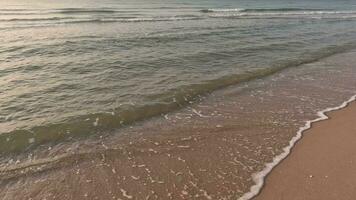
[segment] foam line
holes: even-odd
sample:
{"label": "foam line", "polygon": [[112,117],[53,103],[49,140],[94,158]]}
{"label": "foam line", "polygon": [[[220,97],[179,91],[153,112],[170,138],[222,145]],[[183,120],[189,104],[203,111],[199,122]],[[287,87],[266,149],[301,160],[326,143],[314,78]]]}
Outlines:
{"label": "foam line", "polygon": [[332,111],[341,109],[345,107],[351,102],[355,101],[356,99],[356,95],[354,95],[348,100],[344,102],[339,106],[325,109],[317,113],[318,117],[318,118],[306,122],[304,126],[299,128],[296,135],[290,140],[289,145],[283,148],[283,152],[275,157],[274,157],[272,162],[266,164],[264,169],[263,170],[252,175],[252,178],[255,183],[250,189],[250,191],[246,193],[241,197],[237,200],[247,200],[251,199],[257,195],[261,190],[264,185],[265,178],[272,170],[275,167],[290,154],[292,149],[295,145],[297,141],[298,141],[302,138],[303,134],[303,132],[311,128],[312,123],[324,120],[329,119],[329,118],[325,113]]}

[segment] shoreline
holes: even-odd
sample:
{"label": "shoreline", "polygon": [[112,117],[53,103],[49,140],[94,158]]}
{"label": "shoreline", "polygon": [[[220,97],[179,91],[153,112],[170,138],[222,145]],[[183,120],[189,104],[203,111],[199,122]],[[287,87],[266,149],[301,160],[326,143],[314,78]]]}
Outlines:
{"label": "shoreline", "polygon": [[276,168],[286,159],[290,156],[293,150],[298,143],[303,139],[305,132],[306,132],[313,128],[313,124],[322,121],[329,120],[330,118],[328,115],[329,112],[334,112],[339,110],[346,109],[350,104],[354,103],[356,99],[356,95],[354,95],[349,99],[345,101],[339,106],[334,107],[325,109],[317,113],[318,118],[311,120],[307,121],[304,126],[300,127],[297,132],[296,136],[291,139],[289,145],[283,148],[284,152],[274,158],[272,162],[266,164],[266,167],[261,171],[253,175],[253,178],[256,184],[251,187],[250,191],[244,194],[239,200],[248,200],[260,195],[260,191],[261,192],[265,186],[266,179],[274,170]]}
{"label": "shoreline", "polygon": [[256,200],[270,200],[287,199],[291,200],[308,199],[352,199],[356,195],[355,188],[356,180],[354,174],[356,167],[352,164],[355,159],[352,153],[355,148],[355,142],[356,136],[353,132],[356,128],[353,123],[356,118],[354,114],[356,110],[356,95],[338,107],[327,109],[320,113],[321,117],[311,122],[312,126],[304,130],[301,139],[292,148],[291,153],[281,160],[265,177],[264,183],[256,195],[251,199]]}

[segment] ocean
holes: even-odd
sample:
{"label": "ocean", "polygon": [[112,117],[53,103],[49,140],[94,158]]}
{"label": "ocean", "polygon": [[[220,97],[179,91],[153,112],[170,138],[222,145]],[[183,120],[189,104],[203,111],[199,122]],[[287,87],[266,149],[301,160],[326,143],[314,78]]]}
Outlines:
{"label": "ocean", "polygon": [[[127,129],[138,129],[144,134],[145,123],[149,123],[148,128],[154,124],[162,128],[176,125],[162,125],[170,116],[190,109],[196,117],[205,119],[206,115],[195,107],[201,104],[215,109],[219,102],[237,102],[243,105],[236,115],[245,116],[230,123],[240,124],[243,130],[255,128],[257,122],[243,121],[248,119],[263,122],[284,116],[279,104],[289,105],[300,113],[290,118],[294,125],[285,129],[288,134],[275,136],[273,144],[274,151],[265,155],[256,168],[250,168],[242,173],[248,180],[236,196],[241,196],[252,184],[251,174],[262,169],[263,164],[278,154],[291,138],[297,128],[319,111],[348,99],[354,91],[354,68],[349,63],[341,66],[331,61],[319,62],[335,55],[353,51],[356,46],[356,2],[351,0],[334,1],[330,0],[301,1],[287,0],[199,0],[195,1],[177,0],[136,0],[132,1],[114,0],[97,1],[91,0],[70,1],[32,0],[0,1],[0,152],[4,174],[8,174],[8,169],[17,168],[16,158],[24,162],[33,162],[33,158],[27,160],[28,155],[37,152],[43,160],[47,158],[41,149],[56,149],[55,156],[63,155],[71,145],[85,144],[89,140],[96,140],[105,137],[117,137],[135,132]],[[278,86],[279,95],[274,97],[263,118],[246,117],[253,108],[262,108],[265,104],[254,99],[273,95],[261,92],[256,85],[261,80],[270,88],[274,83],[273,75],[285,72],[292,78],[282,82],[289,87]],[[336,95],[328,95],[320,88],[308,93],[315,99],[309,101],[305,94],[307,81],[309,86],[324,86],[324,90],[343,91]],[[249,90],[254,98],[241,97],[234,93],[234,99],[222,91],[231,90]],[[285,92],[291,91],[295,87],[294,100],[283,101]],[[299,101],[311,103],[309,107],[302,104],[293,107],[294,102]],[[260,148],[264,146],[259,138],[249,145],[261,144]],[[8,185],[8,177],[0,183]],[[189,127],[200,126],[198,122]],[[150,132],[161,132],[158,128]],[[270,149],[259,149],[262,153]],[[248,161],[242,165],[250,166]],[[293,83],[293,77],[299,80]]]}

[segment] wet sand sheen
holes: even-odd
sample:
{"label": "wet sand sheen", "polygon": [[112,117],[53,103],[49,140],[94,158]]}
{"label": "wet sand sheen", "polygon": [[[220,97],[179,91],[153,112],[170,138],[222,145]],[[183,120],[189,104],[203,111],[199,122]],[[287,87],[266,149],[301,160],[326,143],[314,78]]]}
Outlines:
{"label": "wet sand sheen", "polygon": [[356,145],[356,103],[352,102],[349,106],[341,110],[332,112],[326,114],[331,118],[327,120],[315,123],[311,129],[304,132],[304,137],[295,147],[290,156],[285,159],[281,164],[277,166],[267,178],[265,186],[260,193],[254,200],[320,200],[318,199],[329,200],[335,199],[350,200],[355,199],[356,193],[356,157],[355,153]]}

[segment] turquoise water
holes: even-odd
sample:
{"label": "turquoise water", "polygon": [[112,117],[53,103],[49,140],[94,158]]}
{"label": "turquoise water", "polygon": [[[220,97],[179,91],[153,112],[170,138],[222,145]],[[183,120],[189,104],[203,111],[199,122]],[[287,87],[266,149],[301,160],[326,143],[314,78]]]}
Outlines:
{"label": "turquoise water", "polygon": [[0,1],[0,106],[0,151],[5,152],[22,149],[50,141],[54,141],[79,135],[99,134],[133,122],[166,113],[189,104],[201,95],[226,86],[265,76],[282,69],[296,66],[354,48],[356,44],[356,2],[350,1],[303,1],[163,1],[93,1],[85,0],[74,3],[67,1],[16,1],[7,2]]}

